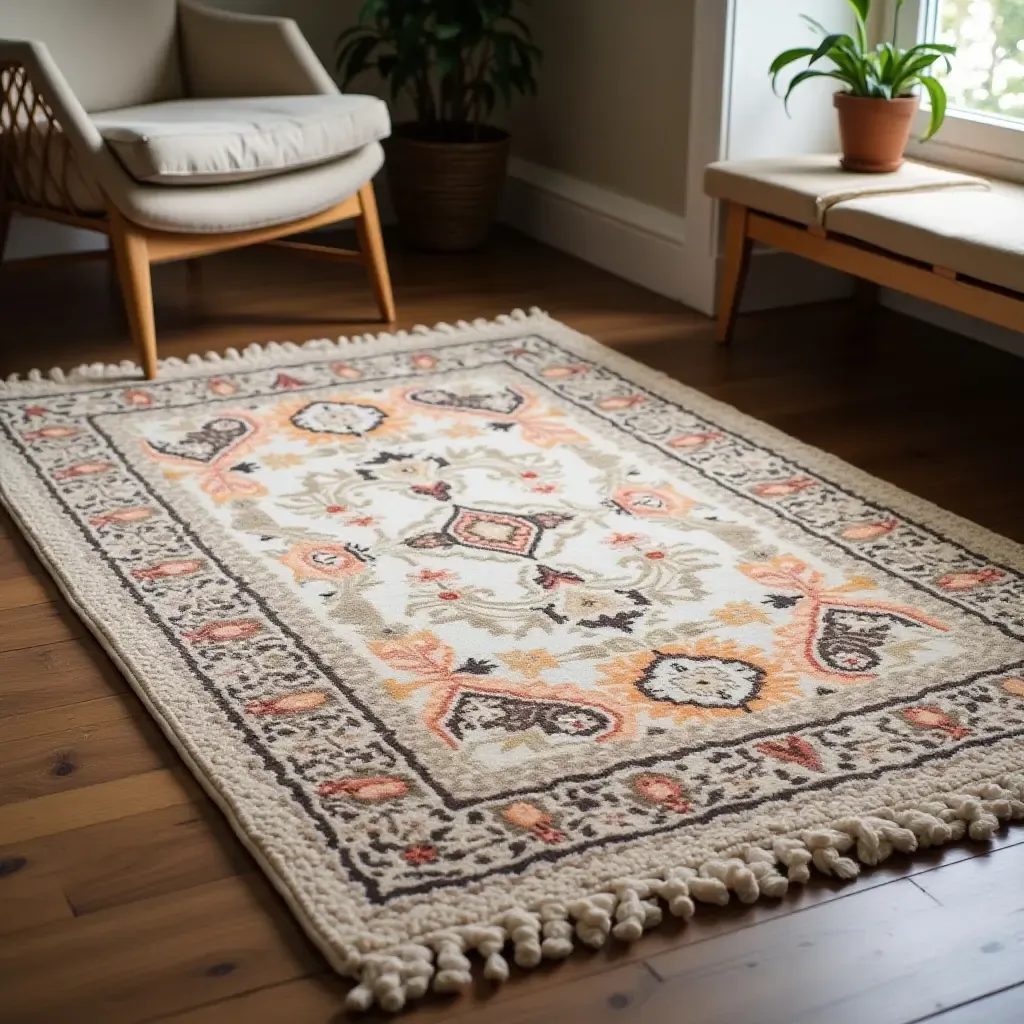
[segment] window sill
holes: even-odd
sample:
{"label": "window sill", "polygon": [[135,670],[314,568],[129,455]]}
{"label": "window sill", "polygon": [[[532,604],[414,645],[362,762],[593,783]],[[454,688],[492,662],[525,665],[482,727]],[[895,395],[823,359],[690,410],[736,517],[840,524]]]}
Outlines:
{"label": "window sill", "polygon": [[936,137],[927,142],[915,141],[926,131],[928,112],[923,110],[915,123],[915,140],[908,146],[907,153],[913,158],[944,165],[967,171],[1017,182],[1024,182],[1024,121],[1018,126],[1000,119],[951,111]]}

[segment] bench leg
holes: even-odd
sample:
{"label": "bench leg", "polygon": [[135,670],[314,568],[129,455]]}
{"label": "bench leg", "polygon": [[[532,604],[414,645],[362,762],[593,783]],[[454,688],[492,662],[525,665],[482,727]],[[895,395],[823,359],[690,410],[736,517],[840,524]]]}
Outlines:
{"label": "bench leg", "polygon": [[749,263],[752,241],[748,235],[748,208],[735,203],[728,203],[725,236],[725,251],[722,264],[716,333],[716,342],[727,344],[731,339]]}

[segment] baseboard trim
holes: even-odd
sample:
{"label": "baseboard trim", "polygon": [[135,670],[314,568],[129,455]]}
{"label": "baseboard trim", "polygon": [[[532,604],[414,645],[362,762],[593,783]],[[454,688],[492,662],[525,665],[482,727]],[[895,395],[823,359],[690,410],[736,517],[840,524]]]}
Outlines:
{"label": "baseboard trim", "polygon": [[686,271],[685,222],[682,217],[518,158],[512,158],[501,210],[501,219],[534,238],[653,291],[679,301],[681,295],[680,283]]}

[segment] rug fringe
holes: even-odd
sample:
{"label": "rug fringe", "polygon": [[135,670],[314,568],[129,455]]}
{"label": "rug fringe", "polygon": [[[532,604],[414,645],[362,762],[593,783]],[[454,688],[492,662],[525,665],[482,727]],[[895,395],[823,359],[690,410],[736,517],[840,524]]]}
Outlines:
{"label": "rug fringe", "polygon": [[563,903],[549,902],[531,909],[513,908],[489,924],[450,927],[386,951],[363,955],[353,952],[345,971],[358,981],[347,997],[347,1009],[364,1011],[375,1005],[394,1013],[432,988],[437,993],[456,993],[472,985],[474,964],[466,954],[475,952],[483,961],[483,977],[494,982],[506,981],[511,970],[505,956],[510,945],[512,961],[521,968],[534,968],[544,959],[562,959],[570,955],[576,942],[598,949],[611,938],[632,943],[663,919],[663,908],[684,921],[694,916],[697,902],[725,906],[734,894],[742,903],[784,896],[790,884],[808,883],[812,870],[843,879],[856,878],[863,865],[875,866],[896,852],[908,853],[968,837],[979,842],[993,839],[1003,821],[1024,820],[1024,776],[1007,776],[995,781],[879,810],[873,814],[841,818],[830,825],[777,837],[767,845],[745,845],[694,865],[672,867],[656,878],[623,878],[588,896]]}
{"label": "rug fringe", "polygon": [[[225,372],[300,363],[315,358],[343,353],[352,346],[384,342],[406,342],[418,344],[447,341],[464,334],[478,336],[481,331],[496,331],[533,320],[549,321],[548,313],[535,306],[527,311],[516,309],[493,319],[479,318],[471,322],[460,320],[454,323],[440,322],[431,327],[419,325],[409,330],[362,334],[334,339],[313,339],[300,344],[289,341],[250,344],[241,352],[231,346],[222,353],[210,351],[204,355],[192,354],[184,358],[170,356],[158,361],[160,373],[173,377],[200,369]],[[55,390],[61,387],[119,380],[136,383],[145,378],[141,367],[129,359],[116,363],[82,364],[70,370],[54,367],[47,373],[35,368],[22,375],[15,373],[0,381],[0,395],[33,395]]]}

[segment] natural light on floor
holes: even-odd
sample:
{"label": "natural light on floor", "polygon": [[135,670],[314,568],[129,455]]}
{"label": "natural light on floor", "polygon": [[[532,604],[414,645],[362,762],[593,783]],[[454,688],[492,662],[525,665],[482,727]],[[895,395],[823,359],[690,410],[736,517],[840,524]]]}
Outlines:
{"label": "natural light on floor", "polygon": [[958,53],[952,71],[945,79],[951,105],[985,114],[1024,120],[1024,0],[935,0],[934,9],[941,41],[957,45]]}

